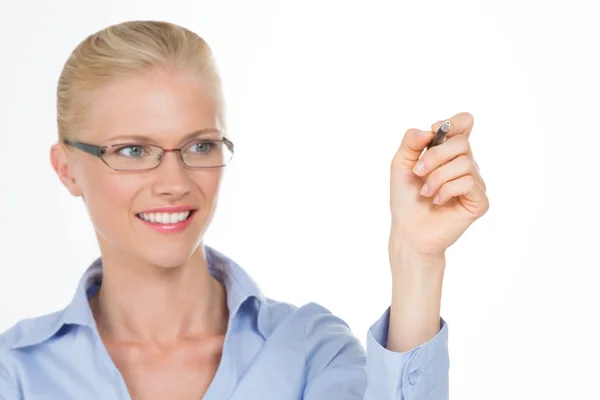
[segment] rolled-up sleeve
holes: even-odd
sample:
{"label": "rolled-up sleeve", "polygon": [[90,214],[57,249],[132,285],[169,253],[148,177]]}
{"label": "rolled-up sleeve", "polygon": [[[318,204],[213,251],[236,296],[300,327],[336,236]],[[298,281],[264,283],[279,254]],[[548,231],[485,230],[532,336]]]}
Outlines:
{"label": "rolled-up sleeve", "polygon": [[367,338],[367,387],[364,399],[395,400],[445,400],[449,398],[449,363],[448,340],[448,326],[442,317],[440,320],[440,330],[437,335],[427,342],[409,351],[400,353],[386,349],[389,324],[389,316],[390,308],[388,308],[380,319],[370,327]]}

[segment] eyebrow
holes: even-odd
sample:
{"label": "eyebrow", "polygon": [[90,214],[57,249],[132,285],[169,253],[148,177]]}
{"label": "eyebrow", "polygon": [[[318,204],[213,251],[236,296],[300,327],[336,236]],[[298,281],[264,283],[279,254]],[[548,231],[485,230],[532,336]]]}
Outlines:
{"label": "eyebrow", "polygon": [[[120,135],[118,136],[113,136],[105,140],[107,142],[122,141],[131,141],[152,142],[156,142],[155,140],[147,136],[139,135]],[[223,134],[218,128],[206,128],[186,134],[181,140],[181,143],[199,136],[207,135],[213,133]]]}

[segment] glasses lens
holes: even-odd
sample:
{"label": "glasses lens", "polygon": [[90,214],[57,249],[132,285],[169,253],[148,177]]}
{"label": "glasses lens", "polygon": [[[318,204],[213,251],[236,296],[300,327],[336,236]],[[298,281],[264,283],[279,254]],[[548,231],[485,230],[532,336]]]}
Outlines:
{"label": "glasses lens", "polygon": [[182,158],[185,164],[194,168],[203,168],[224,166],[231,160],[233,153],[223,140],[196,140],[187,144],[181,151]]}
{"label": "glasses lens", "polygon": [[151,169],[157,166],[160,160],[162,152],[162,149],[156,146],[144,144],[124,144],[122,145],[117,145],[109,148],[102,157],[107,164],[112,168],[118,170],[138,170]]}

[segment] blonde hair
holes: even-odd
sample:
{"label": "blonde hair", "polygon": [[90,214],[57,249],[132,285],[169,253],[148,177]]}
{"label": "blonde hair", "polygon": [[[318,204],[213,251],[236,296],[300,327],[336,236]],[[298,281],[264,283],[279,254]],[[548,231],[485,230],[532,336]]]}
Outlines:
{"label": "blonde hair", "polygon": [[158,21],[130,21],[110,26],[87,37],[74,49],[64,66],[58,81],[57,94],[57,119],[59,140],[74,134],[85,120],[86,103],[84,99],[86,94],[91,94],[96,90],[121,78],[125,78],[157,68],[172,70],[182,70],[193,73],[203,80],[217,104],[217,121],[220,129],[225,130],[225,106],[223,98],[221,81],[211,48],[204,39],[188,29],[171,23]]}

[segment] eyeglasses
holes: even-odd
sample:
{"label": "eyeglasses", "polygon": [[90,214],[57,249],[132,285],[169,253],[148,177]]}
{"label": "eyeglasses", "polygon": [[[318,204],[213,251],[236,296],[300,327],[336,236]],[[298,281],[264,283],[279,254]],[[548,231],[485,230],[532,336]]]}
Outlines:
{"label": "eyeglasses", "polygon": [[109,167],[117,171],[137,171],[150,170],[158,167],[166,152],[178,152],[181,160],[189,168],[216,168],[225,166],[231,161],[234,151],[234,144],[225,137],[221,139],[195,139],[188,142],[178,149],[165,149],[159,146],[142,143],[126,143],[101,146],[63,139],[62,142],[99,158]]}

